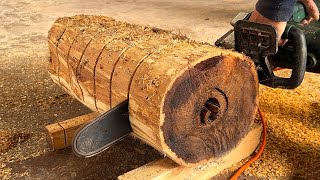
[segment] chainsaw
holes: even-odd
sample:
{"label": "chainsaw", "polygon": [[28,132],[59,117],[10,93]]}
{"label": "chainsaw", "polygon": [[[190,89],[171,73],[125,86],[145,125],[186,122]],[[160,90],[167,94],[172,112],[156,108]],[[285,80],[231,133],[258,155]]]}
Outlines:
{"label": "chainsaw", "polygon": [[[307,26],[300,25],[299,22],[308,16],[302,3],[298,2],[295,6],[293,15],[289,21],[282,36],[282,39],[288,39],[288,42],[283,46],[278,46],[277,41],[277,33],[274,27],[270,25],[257,23],[248,21],[250,14],[248,13],[240,13],[232,20],[231,24],[234,28],[218,39],[215,43],[216,46],[235,50],[239,52],[242,52],[251,58],[255,63],[259,79],[259,83],[274,88],[294,89],[299,86],[302,82],[306,71],[320,73],[320,21],[314,22]],[[290,78],[278,77],[273,72],[277,67],[292,69],[292,72]],[[320,7],[320,3],[317,2],[318,7]]]}
{"label": "chainsaw", "polygon": [[[233,28],[215,42],[215,45],[222,48],[231,49],[244,53],[254,61],[258,75],[259,83],[274,88],[294,89],[302,83],[306,71],[311,72],[320,73],[320,21],[314,22],[306,26],[302,26],[298,23],[307,17],[307,14],[304,5],[299,2],[295,5],[293,15],[287,24],[285,31],[281,37],[289,41],[283,46],[278,46],[277,37],[277,33],[274,27],[270,25],[257,23],[248,21],[251,13],[239,13],[231,22]],[[117,142],[128,136],[132,131],[129,120],[128,105],[128,99],[110,110],[104,113],[91,122],[85,125],[78,130],[73,139],[73,150],[76,155],[83,157],[91,157],[105,150]],[[281,77],[274,74],[274,69],[279,68],[293,69],[289,78]],[[320,7],[320,2],[316,1],[317,6]]]}

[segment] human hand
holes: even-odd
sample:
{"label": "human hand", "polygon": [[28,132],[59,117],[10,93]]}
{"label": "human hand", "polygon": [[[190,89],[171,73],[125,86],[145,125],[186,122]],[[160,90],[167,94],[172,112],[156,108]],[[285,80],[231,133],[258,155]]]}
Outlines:
{"label": "human hand", "polygon": [[277,22],[269,19],[260,14],[256,9],[251,15],[249,19],[249,21],[257,22],[260,23],[267,24],[271,25],[276,29],[277,33],[278,46],[280,46],[284,45],[287,41],[286,39],[281,39],[281,37],[285,29],[287,22]]}
{"label": "human hand", "polygon": [[314,20],[319,20],[319,10],[316,5],[314,1],[315,0],[298,0],[302,3],[303,3],[306,8],[307,14],[308,12],[308,17],[300,22],[302,23],[300,24],[307,25],[313,21]]}

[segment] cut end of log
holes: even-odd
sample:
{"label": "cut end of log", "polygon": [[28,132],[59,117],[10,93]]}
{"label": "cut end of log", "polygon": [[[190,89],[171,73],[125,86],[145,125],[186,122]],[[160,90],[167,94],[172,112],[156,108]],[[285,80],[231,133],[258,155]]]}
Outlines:
{"label": "cut end of log", "polygon": [[206,160],[219,158],[229,152],[239,144],[241,140],[247,133],[252,125],[256,110],[257,100],[257,81],[252,68],[252,64],[246,63],[238,57],[230,55],[212,57],[200,62],[191,67],[186,68],[184,72],[177,77],[171,86],[164,99],[162,110],[163,115],[162,134],[165,144],[172,152],[171,156],[175,156],[181,159],[181,163],[185,165],[193,165]]}

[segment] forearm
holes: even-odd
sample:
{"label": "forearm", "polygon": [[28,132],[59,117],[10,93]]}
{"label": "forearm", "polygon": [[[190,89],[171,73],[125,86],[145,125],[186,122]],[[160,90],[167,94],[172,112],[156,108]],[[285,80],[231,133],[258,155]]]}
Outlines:
{"label": "forearm", "polygon": [[260,14],[269,19],[277,22],[281,22],[288,21],[291,17],[293,12],[294,6],[297,1],[295,0],[258,0],[257,4],[256,5],[256,9]]}

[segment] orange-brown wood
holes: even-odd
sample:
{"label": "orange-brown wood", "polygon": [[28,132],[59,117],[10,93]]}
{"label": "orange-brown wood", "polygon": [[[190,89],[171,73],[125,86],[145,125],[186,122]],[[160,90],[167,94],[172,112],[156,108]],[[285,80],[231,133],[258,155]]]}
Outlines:
{"label": "orange-brown wood", "polygon": [[66,120],[59,122],[46,126],[47,132],[47,140],[49,147],[53,150],[55,150],[62,149],[71,145],[73,137],[77,130],[83,125],[91,121],[99,115],[99,113],[94,112],[92,113],[91,113],[80,116]]}
{"label": "orange-brown wood", "polygon": [[[253,121],[257,105],[258,81],[255,67],[252,61],[242,54],[217,48],[190,40],[185,37],[154,28],[129,24],[117,21],[107,17],[95,16],[77,16],[69,18],[61,18],[54,25],[49,34],[49,47],[53,60],[50,64],[50,75],[62,87],[81,102],[94,111],[103,112],[129,98],[129,108],[130,120],[134,135],[165,154],[178,163],[185,166],[192,166],[222,157],[236,147],[244,136],[248,133]],[[61,34],[59,29],[66,29],[62,39],[54,34]],[[58,56],[54,57],[54,52],[58,52]]]}
{"label": "orange-brown wood", "polygon": [[66,120],[58,123],[64,130],[65,140],[65,146],[67,147],[71,145],[72,143],[73,137],[78,129],[83,125],[95,119],[99,114],[95,112],[87,114],[81,116]]}
{"label": "orange-brown wood", "polygon": [[66,147],[65,144],[65,137],[64,130],[58,123],[54,123],[56,124],[53,124],[46,126],[47,132],[47,142],[50,149],[55,150],[61,149]]}
{"label": "orange-brown wood", "polygon": [[50,61],[48,69],[51,75],[52,74],[56,74],[57,76],[59,69],[59,63],[60,63],[57,56],[57,47],[59,44],[59,42],[65,30],[65,28],[63,25],[59,24],[59,22],[58,20],[50,30],[48,34],[48,44],[50,51]]}
{"label": "orange-brown wood", "polygon": [[251,155],[255,150],[259,144],[260,140],[260,136],[262,131],[261,125],[255,123],[251,128],[250,132],[246,136],[241,142],[238,146],[225,156],[221,158],[217,159],[206,164],[193,167],[186,167],[180,166],[169,158],[165,158],[156,160],[124,174],[118,177],[119,180],[149,180],[154,179],[159,180],[176,179],[174,180],[195,179],[210,179],[215,176],[221,173],[226,172],[226,170],[234,165],[244,159]]}

